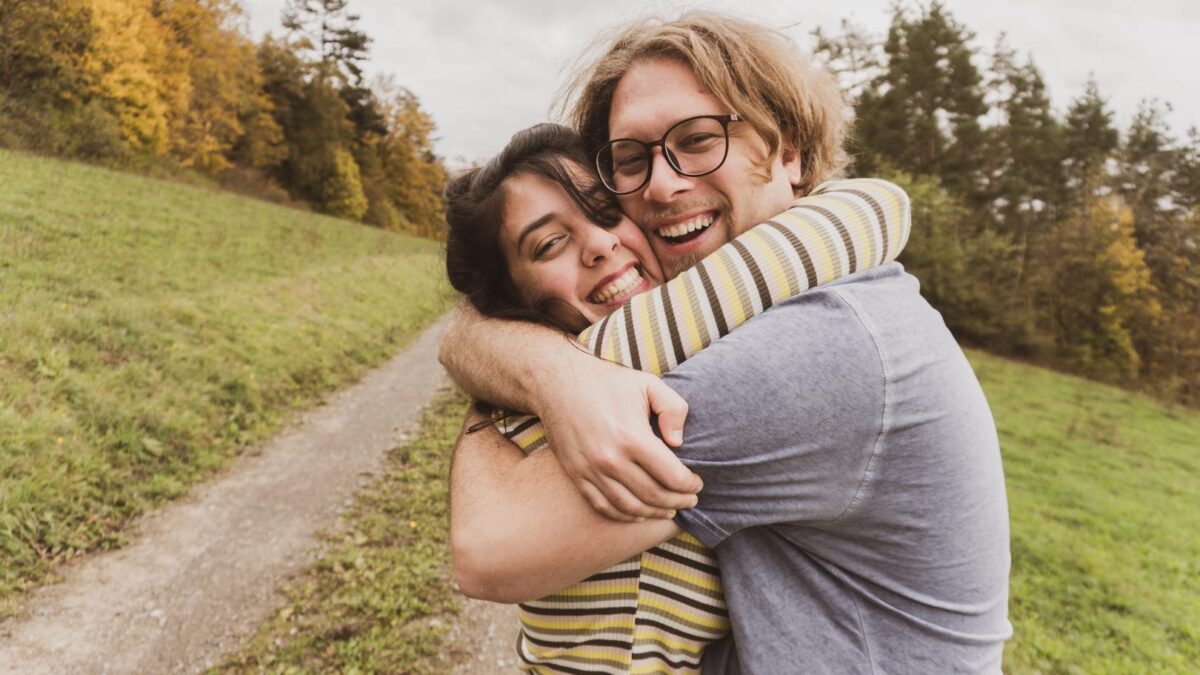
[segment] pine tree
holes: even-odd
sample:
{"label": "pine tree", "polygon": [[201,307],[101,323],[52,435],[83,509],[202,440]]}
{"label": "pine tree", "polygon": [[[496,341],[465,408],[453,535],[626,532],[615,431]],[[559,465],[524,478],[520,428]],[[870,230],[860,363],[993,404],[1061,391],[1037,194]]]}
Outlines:
{"label": "pine tree", "polygon": [[1098,85],[1094,79],[1089,79],[1083,95],[1073,101],[1068,109],[1064,126],[1064,166],[1072,185],[1077,185],[1086,177],[1095,175],[1116,152],[1119,142],[1119,133],[1114,125],[1112,112],[1108,109],[1106,100],[1101,96]]}
{"label": "pine tree", "polygon": [[981,88],[982,77],[973,62],[972,34],[952,17],[941,2],[935,2],[912,17],[900,6],[895,10],[883,49],[887,59],[886,70],[860,98],[858,108],[858,137],[861,144],[890,165],[916,174],[937,176],[948,189],[959,195],[973,195],[979,183],[983,146],[983,133],[979,120],[986,110]]}

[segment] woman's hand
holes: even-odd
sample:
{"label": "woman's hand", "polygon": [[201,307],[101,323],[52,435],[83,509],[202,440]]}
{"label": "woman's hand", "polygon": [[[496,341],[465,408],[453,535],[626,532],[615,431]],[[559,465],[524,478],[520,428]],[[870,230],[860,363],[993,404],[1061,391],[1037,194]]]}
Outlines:
{"label": "woman's hand", "polygon": [[[670,518],[675,510],[694,507],[702,484],[700,477],[686,468],[670,448],[681,445],[688,404],[656,376],[611,364],[581,353],[583,359],[575,361],[573,368],[558,370],[559,380],[546,387],[547,396],[539,396],[535,409],[546,430],[548,443],[571,480],[594,509],[613,520],[630,521],[642,518]],[[662,440],[652,430],[652,415],[656,417]]]}

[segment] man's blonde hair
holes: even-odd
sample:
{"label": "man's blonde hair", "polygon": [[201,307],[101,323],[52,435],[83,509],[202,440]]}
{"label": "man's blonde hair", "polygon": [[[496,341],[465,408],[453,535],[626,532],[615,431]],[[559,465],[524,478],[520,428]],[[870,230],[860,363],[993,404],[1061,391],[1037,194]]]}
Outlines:
{"label": "man's blonde hair", "polygon": [[766,142],[770,151],[769,164],[787,147],[798,151],[803,174],[794,191],[803,196],[822,182],[839,176],[847,161],[843,145],[848,124],[846,104],[833,76],[823,68],[814,66],[791,39],[774,29],[729,16],[706,12],[691,12],[673,21],[639,20],[620,29],[610,47],[589,66],[579,70],[564,91],[563,104],[574,98],[569,117],[591,154],[607,141],[610,109],[615,89],[623,76],[638,61],[655,58],[675,59],[689,66],[700,81],[733,112],[745,118]]}

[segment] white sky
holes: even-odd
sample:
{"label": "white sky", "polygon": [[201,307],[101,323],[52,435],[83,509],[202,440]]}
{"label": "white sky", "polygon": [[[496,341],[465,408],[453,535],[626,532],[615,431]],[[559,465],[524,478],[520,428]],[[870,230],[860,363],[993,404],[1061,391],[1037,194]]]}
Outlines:
{"label": "white sky", "polygon": [[[723,11],[780,28],[804,45],[816,25],[836,33],[842,17],[883,35],[889,22],[891,0],[842,0],[836,3],[787,0],[699,0],[688,2],[657,0],[597,0],[591,3],[565,0],[351,0],[350,9],[363,17],[360,24],[374,39],[368,73],[393,73],[397,82],[415,92],[438,126],[436,150],[453,165],[490,156],[502,147],[513,131],[550,118],[550,106],[578,54],[608,27],[648,14],[673,14],[688,7]],[[947,0],[952,15],[976,34],[975,46],[982,51],[990,50],[1001,31],[1018,54],[1032,54],[1043,74],[1055,105],[1060,111],[1081,92],[1091,73],[1124,127],[1142,99],[1155,98],[1172,103],[1174,110],[1168,119],[1177,137],[1200,123],[1200,0]],[[255,37],[269,31],[281,33],[279,17],[286,0],[242,0]]]}

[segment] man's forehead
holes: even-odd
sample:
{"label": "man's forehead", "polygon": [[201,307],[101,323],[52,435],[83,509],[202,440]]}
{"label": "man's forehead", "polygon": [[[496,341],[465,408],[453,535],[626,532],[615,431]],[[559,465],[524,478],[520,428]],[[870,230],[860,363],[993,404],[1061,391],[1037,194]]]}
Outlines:
{"label": "man's forehead", "polygon": [[726,106],[699,80],[690,66],[678,60],[656,57],[635,62],[618,81],[610,105],[608,122],[610,135],[626,135],[630,133],[652,134],[661,133],[672,124],[688,117],[705,114],[723,114]]}

